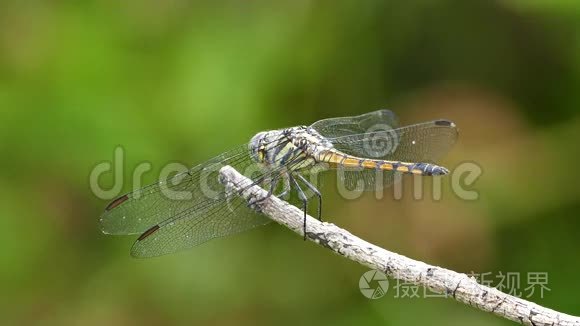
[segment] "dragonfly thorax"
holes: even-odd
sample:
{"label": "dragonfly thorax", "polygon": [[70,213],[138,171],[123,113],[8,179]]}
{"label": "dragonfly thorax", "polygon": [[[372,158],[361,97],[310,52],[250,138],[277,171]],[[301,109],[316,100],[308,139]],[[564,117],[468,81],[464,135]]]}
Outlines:
{"label": "dragonfly thorax", "polygon": [[325,138],[313,129],[305,126],[301,126],[283,129],[261,132],[255,135],[251,140],[249,144],[249,148],[252,158],[258,163],[271,168],[279,166],[287,165],[291,166],[295,169],[303,168],[315,164],[317,155],[320,151],[334,148],[332,144]]}

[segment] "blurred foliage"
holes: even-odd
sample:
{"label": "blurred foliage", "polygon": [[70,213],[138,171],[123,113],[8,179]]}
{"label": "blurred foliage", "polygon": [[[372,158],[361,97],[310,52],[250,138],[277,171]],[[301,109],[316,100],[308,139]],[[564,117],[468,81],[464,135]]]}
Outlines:
{"label": "blurred foliage", "polygon": [[[107,201],[93,196],[88,185],[89,173],[98,162],[111,161],[117,144],[124,147],[126,170],[146,160],[154,166],[143,178],[152,183],[164,163],[177,161],[192,165],[248,140],[256,131],[310,123],[321,118],[359,114],[384,107],[393,109],[405,124],[442,117],[456,121],[460,129],[460,142],[443,163],[452,168],[465,161],[478,163],[485,172],[475,185],[481,199],[465,202],[450,193],[448,179],[442,201],[385,198],[379,201],[370,194],[356,201],[344,201],[330,191],[325,196],[325,217],[368,240],[411,257],[464,272],[549,272],[549,293],[531,298],[538,303],[579,316],[578,293],[580,206],[579,174],[574,170],[580,157],[580,95],[580,3],[565,0],[439,1],[420,0],[409,2],[369,1],[215,2],[107,0],[103,1],[1,1],[0,6],[0,208],[1,310],[4,324],[74,325],[241,324],[381,324],[510,325],[498,318],[445,299],[394,299],[392,290],[382,299],[371,301],[359,294],[358,279],[366,269],[316,246],[275,225],[210,243],[186,252],[150,260],[131,260],[127,253],[133,239],[100,235],[97,219]],[[124,176],[124,191],[131,189],[131,173]]]}

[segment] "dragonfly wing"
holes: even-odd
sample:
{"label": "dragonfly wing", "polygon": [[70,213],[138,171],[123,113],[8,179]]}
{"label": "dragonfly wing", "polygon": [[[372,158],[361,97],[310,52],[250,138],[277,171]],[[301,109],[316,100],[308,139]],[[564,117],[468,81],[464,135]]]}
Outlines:
{"label": "dragonfly wing", "polygon": [[[251,157],[247,145],[243,145],[167,180],[161,181],[120,197],[109,204],[101,218],[102,232],[110,234],[129,234],[142,233],[134,245],[131,252],[134,257],[149,257],[162,255],[189,248],[215,238],[237,233],[269,223],[269,219],[248,208],[246,201],[234,194],[230,194],[219,181],[219,171],[223,166],[228,165],[260,184],[274,176],[279,176],[284,167],[266,172],[259,168]],[[274,150],[283,144],[277,139],[266,145],[268,150]]]}
{"label": "dragonfly wing", "polygon": [[337,179],[341,184],[345,191],[352,191],[356,192],[363,191],[379,191],[390,186],[395,182],[396,174],[394,171],[373,170],[366,169],[356,170],[343,169],[345,170],[337,170],[330,173],[337,173]]}
{"label": "dragonfly wing", "polygon": [[[446,120],[436,120],[428,122],[392,129],[378,130],[360,134],[353,134],[329,139],[333,144],[335,148],[347,154],[363,158],[368,158],[392,161],[409,162],[418,162],[435,163],[447,153],[456,142],[458,134],[456,124]],[[392,185],[396,178],[395,172],[389,171],[366,170],[362,169],[344,169],[336,172],[339,180],[347,190],[355,190],[376,191]]]}
{"label": "dragonfly wing", "polygon": [[398,125],[398,120],[395,114],[389,110],[377,110],[379,111],[370,112],[362,115],[350,117],[344,117],[332,118],[320,120],[312,124],[310,127],[314,129],[326,138],[333,138],[357,134],[363,134],[376,129],[395,129]]}
{"label": "dragonfly wing", "polygon": [[238,196],[234,196],[229,199],[224,198],[210,201],[201,207],[194,207],[180,213],[169,220],[153,227],[144,233],[134,244],[131,250],[131,256],[143,258],[163,255],[190,248],[215,238],[221,237],[238,233],[269,223],[271,219],[259,214],[247,207],[247,203]]}
{"label": "dragonfly wing", "polygon": [[253,164],[248,152],[247,146],[244,145],[222,154],[203,164],[193,167],[188,171],[150,185],[117,198],[108,205],[100,219],[100,225],[103,233],[120,235],[129,234],[141,234],[151,227],[183,212],[188,211],[203,204],[207,204],[208,198],[212,197],[216,200],[223,195],[223,187],[218,181],[219,168],[225,165],[230,165],[241,171],[249,167]]}
{"label": "dragonfly wing", "polygon": [[456,125],[452,122],[447,120],[435,120],[433,121],[392,129],[379,130],[358,134],[353,134],[329,139],[335,148],[347,154],[363,158],[367,158],[407,162],[431,162],[435,163],[448,152],[457,140],[458,132]]}

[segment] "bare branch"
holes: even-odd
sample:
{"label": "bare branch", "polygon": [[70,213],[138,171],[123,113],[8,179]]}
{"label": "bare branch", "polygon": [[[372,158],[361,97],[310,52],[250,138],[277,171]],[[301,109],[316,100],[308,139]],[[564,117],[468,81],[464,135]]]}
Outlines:
{"label": "bare branch", "polygon": [[[386,250],[363,240],[340,228],[330,223],[320,222],[311,216],[307,216],[307,226],[306,237],[340,255],[373,269],[379,270],[396,279],[424,287],[435,293],[443,294],[483,311],[490,312],[510,320],[526,325],[571,325],[580,326],[580,318],[555,311],[525,300],[504,293],[496,289],[479,284],[476,280],[463,273],[458,273],[441,267],[429,265]],[[303,236],[303,212],[296,207],[274,196],[267,197],[267,192],[229,166],[225,166],[220,171],[220,180],[233,195],[241,196],[255,209],[297,233]]]}

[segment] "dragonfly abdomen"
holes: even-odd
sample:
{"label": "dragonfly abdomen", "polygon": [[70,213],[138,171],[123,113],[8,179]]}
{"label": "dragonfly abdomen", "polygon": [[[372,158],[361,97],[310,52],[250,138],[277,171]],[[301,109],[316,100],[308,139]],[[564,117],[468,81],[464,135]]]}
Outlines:
{"label": "dragonfly abdomen", "polygon": [[449,170],[443,167],[433,164],[420,162],[416,163],[405,162],[385,160],[381,160],[361,158],[342,153],[334,150],[332,151],[327,151],[319,155],[319,161],[322,162],[328,163],[337,167],[355,168],[372,169],[388,171],[394,171],[408,174],[425,175],[429,176],[436,175],[444,175],[449,173]]}

